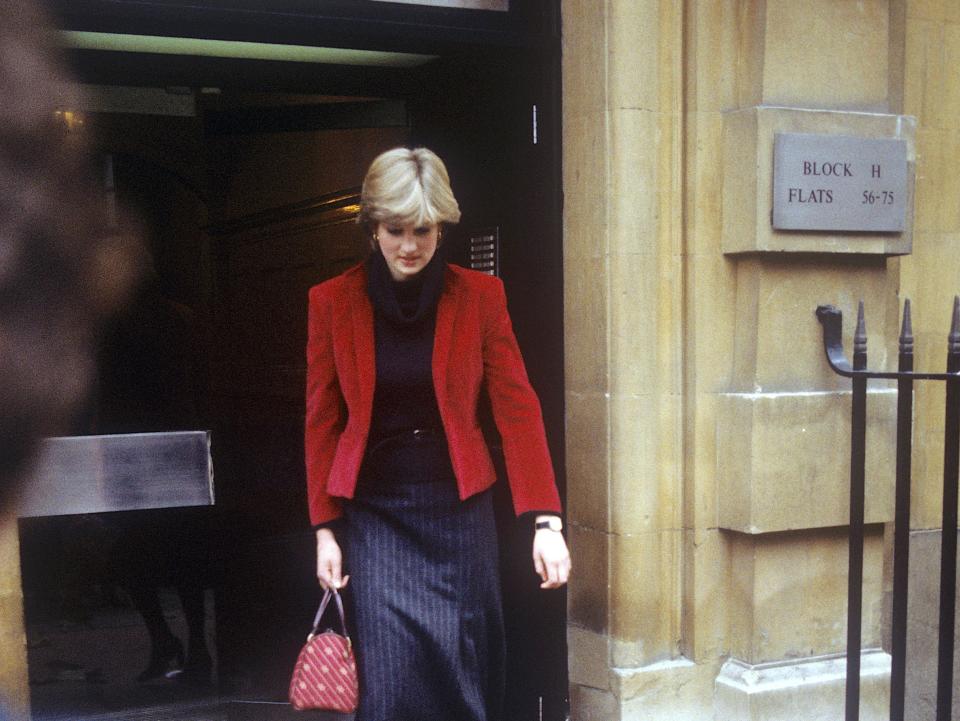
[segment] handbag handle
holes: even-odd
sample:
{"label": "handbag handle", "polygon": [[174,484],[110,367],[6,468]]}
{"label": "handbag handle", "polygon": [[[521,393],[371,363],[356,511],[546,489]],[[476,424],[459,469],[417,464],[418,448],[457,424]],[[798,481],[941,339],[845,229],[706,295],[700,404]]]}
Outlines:
{"label": "handbag handle", "polygon": [[350,642],[350,637],[346,626],[343,602],[337,590],[333,588],[327,588],[323,597],[320,603],[319,608],[314,620],[312,630],[308,637],[308,641],[318,635],[320,623],[324,613],[329,604],[331,597],[335,600],[339,618],[344,637]]}

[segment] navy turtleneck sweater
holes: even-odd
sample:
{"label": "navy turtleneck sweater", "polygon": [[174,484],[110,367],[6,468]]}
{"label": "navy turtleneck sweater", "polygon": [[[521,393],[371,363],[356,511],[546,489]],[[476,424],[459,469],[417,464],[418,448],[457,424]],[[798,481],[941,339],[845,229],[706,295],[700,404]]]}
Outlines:
{"label": "navy turtleneck sweater", "polygon": [[[437,305],[443,286],[446,263],[439,251],[416,277],[401,283],[393,280],[382,254],[374,250],[368,262],[368,291],[374,310],[376,381],[370,432],[362,474],[369,481],[425,481],[454,478],[435,394],[432,375],[432,361]],[[414,439],[413,429],[428,429],[431,433],[426,437]]]}

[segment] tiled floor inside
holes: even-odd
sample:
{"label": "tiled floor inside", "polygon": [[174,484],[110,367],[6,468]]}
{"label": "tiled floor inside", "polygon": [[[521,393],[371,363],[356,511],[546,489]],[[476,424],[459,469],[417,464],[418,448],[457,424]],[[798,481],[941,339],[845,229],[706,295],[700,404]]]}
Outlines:
{"label": "tiled floor inside", "polygon": [[[237,699],[220,696],[215,684],[200,685],[166,679],[140,684],[135,679],[147,664],[149,641],[139,613],[125,604],[100,604],[81,619],[66,621],[61,614],[35,614],[28,627],[28,644],[32,715],[33,721],[278,721],[290,719],[301,721],[350,721],[351,716],[293,711],[282,699]],[[185,638],[185,624],[176,594],[167,592],[162,595],[164,613],[173,631],[181,638]],[[208,646],[214,649],[213,596],[207,599]]]}
{"label": "tiled floor inside", "polygon": [[34,721],[107,721],[309,721],[352,721],[353,716],[315,712],[295,712],[287,704],[262,702],[212,701],[200,701],[194,702],[182,701],[156,706],[124,710],[111,713],[75,715],[54,717],[33,715]]}

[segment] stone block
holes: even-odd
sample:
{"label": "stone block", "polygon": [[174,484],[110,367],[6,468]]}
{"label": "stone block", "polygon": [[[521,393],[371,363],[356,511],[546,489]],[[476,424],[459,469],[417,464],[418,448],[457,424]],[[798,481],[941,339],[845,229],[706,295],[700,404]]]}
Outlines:
{"label": "stone block", "polygon": [[713,721],[712,702],[714,682],[718,669],[718,664],[695,664],[685,658],[681,658],[634,669],[617,669],[615,673],[619,684],[623,721]]}
{"label": "stone block", "polygon": [[906,0],[907,12],[908,18],[913,19],[920,18],[930,20],[940,21],[945,19],[946,5],[952,5],[951,0]]}
{"label": "stone block", "polygon": [[905,3],[900,0],[895,0],[889,7],[889,48],[887,61],[889,70],[888,77],[888,88],[887,111],[893,113],[905,113],[904,106],[904,99],[906,68],[906,48],[907,16]]}
{"label": "stone block", "polygon": [[607,634],[588,630],[578,626],[569,625],[567,631],[567,637],[569,668],[569,684],[588,687],[601,690],[611,690],[610,640]]}
{"label": "stone block", "polygon": [[563,185],[565,190],[564,215],[565,234],[563,251],[566,269],[588,258],[597,259],[605,258],[608,252],[608,139],[608,112],[596,108],[591,114],[582,116],[564,116],[564,146]]}
{"label": "stone block", "polygon": [[565,124],[573,117],[581,118],[594,115],[598,109],[606,109],[607,85],[606,73],[597,71],[606,67],[608,50],[606,28],[608,20],[605,8],[598,6],[591,0],[563,0],[561,7],[563,19],[563,61],[562,72]]}
{"label": "stone block", "polygon": [[568,622],[572,624],[597,633],[607,633],[609,629],[610,599],[609,549],[610,537],[608,533],[570,523],[568,527],[568,538],[573,566],[576,570],[571,577],[568,590]]}
{"label": "stone block", "polygon": [[650,394],[656,389],[666,393],[676,386],[675,378],[668,373],[677,369],[677,365],[664,365],[660,360],[661,352],[671,353],[674,345],[665,338],[666,348],[659,348],[661,324],[660,319],[661,305],[670,299],[661,297],[658,286],[660,275],[646,270],[652,265],[657,265],[660,259],[651,254],[637,255],[611,256],[609,299],[609,387],[611,392],[620,395]]}
{"label": "stone block", "polygon": [[663,80],[658,57],[662,42],[670,42],[670,38],[660,38],[661,25],[649,21],[658,15],[659,0],[631,0],[631,2],[612,2],[607,5],[607,28],[609,53],[607,59],[611,108],[656,111],[660,109],[660,87]]}
{"label": "stone block", "polygon": [[[948,334],[954,297],[960,289],[960,264],[942,261],[953,252],[960,237],[960,233],[925,233],[909,262],[901,262],[901,292],[903,296],[911,298],[915,340],[915,364],[918,369],[935,370],[944,368]],[[942,425],[943,417],[942,383],[917,383],[915,387],[918,393],[928,385],[938,390],[937,394],[927,394],[932,400],[935,395],[936,408],[925,408],[923,412],[934,411],[938,422]],[[920,398],[917,403],[920,412]]]}
{"label": "stone block", "polygon": [[[696,339],[687,349],[684,362],[697,370],[687,376],[687,384],[694,384],[696,392],[713,393],[729,389],[732,379],[732,360],[736,353],[735,336],[730,330],[736,328],[739,320],[737,300],[738,292],[737,275],[729,258],[717,253],[692,255],[687,257],[685,270],[688,275],[688,292],[693,293],[698,300],[687,311],[686,326],[689,337]],[[686,392],[694,390],[688,385]]]}
{"label": "stone block", "polygon": [[609,112],[610,182],[608,199],[611,213],[611,253],[655,253],[656,232],[660,219],[656,212],[660,184],[666,176],[661,176],[658,165],[661,146],[666,140],[659,131],[660,114],[641,110],[616,108]]}
{"label": "stone block", "polygon": [[941,232],[944,215],[944,204],[951,201],[943,196],[943,186],[947,175],[953,173],[952,163],[948,163],[944,157],[944,146],[946,142],[946,132],[939,129],[920,128],[917,134],[916,145],[917,191],[916,214],[916,228],[918,232]]}
{"label": "stone block", "polygon": [[[917,368],[934,371],[943,369],[953,296],[960,288],[960,264],[942,261],[953,253],[960,239],[960,234],[936,234],[922,235],[922,247],[918,246],[919,255],[904,264],[903,294],[912,298],[916,340],[915,355]],[[939,527],[941,523],[941,509],[945,397],[944,383],[926,381],[915,384],[914,404],[913,463],[911,522],[913,529],[926,529]]]}
{"label": "stone block", "polygon": [[683,155],[682,147],[683,137],[681,132],[682,116],[677,108],[672,111],[658,113],[656,130],[657,148],[656,195],[657,243],[658,251],[661,256],[675,256],[686,252],[686,246],[682,231],[683,225],[682,165]]}
{"label": "stone block", "polygon": [[571,721],[620,721],[621,717],[619,700],[612,692],[571,683],[570,693]]}
{"label": "stone block", "polygon": [[947,31],[951,26],[939,21],[929,21],[926,25],[924,36],[929,45],[923,49],[924,71],[924,96],[923,113],[918,119],[920,127],[931,129],[944,129],[956,127],[957,119],[950,116],[950,89],[955,80],[954,68],[946,64],[950,53],[947,48]]}
{"label": "stone block", "polygon": [[[945,202],[942,206],[940,217],[940,230],[946,233],[953,234],[960,232],[960,202]],[[944,144],[941,150],[945,157],[953,159],[960,158],[960,130],[954,128],[944,131]],[[943,184],[939,191],[945,198],[954,199],[960,198],[960,174],[952,172],[945,174]],[[960,112],[960,82],[957,82],[957,96],[954,100],[958,112]],[[960,41],[958,41],[958,48],[953,60],[960,68]]]}
{"label": "stone block", "polygon": [[613,666],[639,666],[674,657],[677,652],[675,640],[679,629],[678,609],[670,602],[677,594],[675,570],[677,566],[682,538],[679,531],[626,535],[614,535],[610,537],[610,610],[611,660]]}
{"label": "stone block", "polygon": [[568,265],[564,280],[565,307],[571,310],[564,314],[564,331],[566,339],[564,361],[566,389],[572,392],[587,393],[608,392],[608,341],[609,313],[607,305],[609,291],[606,259],[600,258],[587,258]]}
{"label": "stone block", "polygon": [[848,135],[870,138],[895,138],[907,141],[908,179],[913,177],[915,120],[908,116],[858,112],[806,110],[794,108],[755,107],[726,113],[724,119],[724,157],[722,250],[726,253],[777,252],[831,253],[889,255],[910,253],[912,233],[913,186],[908,183],[906,230],[901,233],[875,233],[807,232],[774,230],[771,221],[774,135],[779,132]]}
{"label": "stone block", "polygon": [[[954,22],[944,25],[944,58],[943,62],[944,82],[944,94],[939,103],[940,117],[943,123],[943,127],[955,130],[960,128],[960,78],[955,70],[960,64],[960,22]],[[953,158],[958,156],[954,153],[947,156]],[[956,6],[955,2],[950,4]]]}
{"label": "stone block", "polygon": [[[915,529],[927,529],[940,527],[942,515],[942,490],[945,390],[942,383],[926,383],[916,384],[914,415],[915,420],[911,488],[911,527]],[[937,349],[942,356],[942,340]]]}
{"label": "stone block", "polygon": [[9,710],[11,721],[29,721],[29,693],[22,589],[21,584],[18,527],[16,516],[11,513],[5,513],[0,518],[0,716],[4,709]]}
{"label": "stone block", "polygon": [[718,394],[702,393],[696,395],[693,423],[694,449],[687,449],[688,458],[687,463],[688,472],[684,475],[683,495],[686,500],[683,510],[683,529],[709,529],[717,527],[717,462],[716,425]]}
{"label": "stone block", "polygon": [[710,662],[726,655],[730,633],[730,622],[732,611],[730,584],[732,573],[730,551],[721,531],[715,529],[705,530],[687,530],[683,531],[684,545],[684,569],[681,650],[684,656],[698,663]]}
{"label": "stone block", "polygon": [[766,0],[763,66],[763,104],[771,105],[887,111],[889,30],[889,0],[866,0],[855,3],[836,2],[832,0]]}
{"label": "stone block", "polygon": [[[786,661],[768,664],[750,665],[732,658],[724,664],[716,680],[714,721],[836,721],[843,718],[845,703],[845,657],[833,657]],[[885,653],[870,650],[861,656],[860,721],[886,721],[889,717],[888,706],[890,659]]]}
{"label": "stone block", "polygon": [[720,252],[719,231],[722,221],[722,195],[715,190],[722,187],[723,179],[722,155],[723,151],[723,115],[719,112],[687,113],[687,123],[695,136],[688,153],[688,170],[692,165],[693,181],[686,189],[688,227],[693,231],[690,247],[692,254],[714,256]]}
{"label": "stone block", "polygon": [[0,716],[4,710],[9,712],[11,721],[28,721],[30,717],[29,712],[29,691],[27,665],[26,636],[24,628],[22,596],[18,588],[17,592],[0,592]]}
{"label": "stone block", "polygon": [[943,100],[945,81],[945,69],[943,65],[944,45],[944,27],[942,22],[924,19],[910,19],[907,23],[905,35],[905,69],[904,112],[916,117],[920,127],[930,129],[941,127],[940,123],[944,118],[940,106]]}
{"label": "stone block", "polygon": [[[749,536],[737,533],[724,534],[730,544],[731,564],[731,602],[729,650],[734,657],[751,664],[771,663],[791,658],[802,658],[841,653],[846,649],[848,538],[845,529],[822,529],[815,531]],[[883,538],[881,526],[869,526],[865,537],[861,642],[864,648],[879,647],[881,640]]]}
{"label": "stone block", "polygon": [[680,436],[678,396],[665,394],[646,394],[636,396],[612,397],[611,402],[614,427],[611,432],[610,497],[610,529],[615,533],[625,534],[678,529],[682,522],[682,506],[672,501],[682,494]]}
{"label": "stone block", "polygon": [[[721,394],[717,413],[718,481],[718,526],[751,534],[791,530],[843,526],[849,523],[849,490],[851,394],[847,392],[793,393]],[[892,389],[880,389],[868,392],[867,408],[866,519],[869,524],[892,519],[895,466],[896,394]]]}
{"label": "stone block", "polygon": [[642,396],[611,397],[610,484],[609,505],[610,531],[620,534],[648,533],[667,528],[678,528],[677,505],[667,502],[672,495],[670,482],[676,478],[668,474],[658,461],[666,434],[661,427],[659,396],[648,392]]}
{"label": "stone block", "polygon": [[728,546],[730,576],[729,601],[730,613],[728,617],[728,637],[726,645],[729,652],[746,659],[753,649],[756,569],[753,539],[732,534],[725,534],[724,540]]}
{"label": "stone block", "polygon": [[[842,311],[844,347],[851,353],[858,301],[864,300],[868,336],[869,368],[889,368],[895,362],[899,329],[899,315],[896,274],[888,271],[884,258],[850,257],[842,259],[826,256],[790,257],[782,254],[740,258],[736,265],[736,292],[732,362],[732,374],[725,390],[737,392],[781,392],[838,390],[850,388],[850,381],[834,373],[824,358],[822,328],[814,313],[819,304],[832,304]],[[871,388],[884,385],[873,381]]]}
{"label": "stone block", "polygon": [[737,59],[739,36],[741,30],[738,6],[730,3],[714,2],[691,5],[691,14],[687,22],[690,27],[689,34],[691,45],[690,54],[695,64],[695,72],[685,73],[687,109],[700,113],[721,111],[733,107],[736,100],[737,74],[728,70],[738,66]]}
{"label": "stone block", "polygon": [[596,530],[605,531],[610,530],[610,474],[608,417],[610,400],[605,393],[584,394],[568,392],[566,396],[566,467],[568,487],[566,505],[568,519],[573,523]]}
{"label": "stone block", "polygon": [[[905,716],[905,721],[924,721],[935,717],[936,707],[938,664],[940,556],[941,533],[937,530],[912,532],[910,538],[910,566],[909,570]],[[953,695],[952,718],[960,718],[960,663],[960,629],[954,629]],[[887,626],[891,622],[888,615]],[[884,635],[889,637],[889,629]]]}
{"label": "stone block", "polygon": [[923,107],[925,95],[926,79],[926,50],[924,46],[926,31],[930,24],[912,19],[907,19],[904,35],[904,65],[903,70],[904,82],[902,111],[906,114],[917,118],[918,124],[923,125]]}
{"label": "stone block", "polygon": [[765,44],[766,8],[766,0],[746,0],[739,3],[737,23],[738,31],[736,74],[736,98],[735,107],[739,108],[763,104],[763,73]]}
{"label": "stone block", "polygon": [[18,525],[16,515],[11,512],[0,516],[0,594],[22,594],[21,585],[20,562],[20,551]]}

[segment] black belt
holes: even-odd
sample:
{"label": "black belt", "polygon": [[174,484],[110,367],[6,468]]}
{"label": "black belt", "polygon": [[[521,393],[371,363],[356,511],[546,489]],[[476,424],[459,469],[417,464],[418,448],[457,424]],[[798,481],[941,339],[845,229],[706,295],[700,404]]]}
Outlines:
{"label": "black belt", "polygon": [[367,451],[367,455],[373,454],[382,447],[388,444],[396,442],[412,441],[416,442],[431,439],[438,439],[445,440],[445,435],[442,429],[431,427],[426,428],[406,429],[395,434],[377,439]]}

